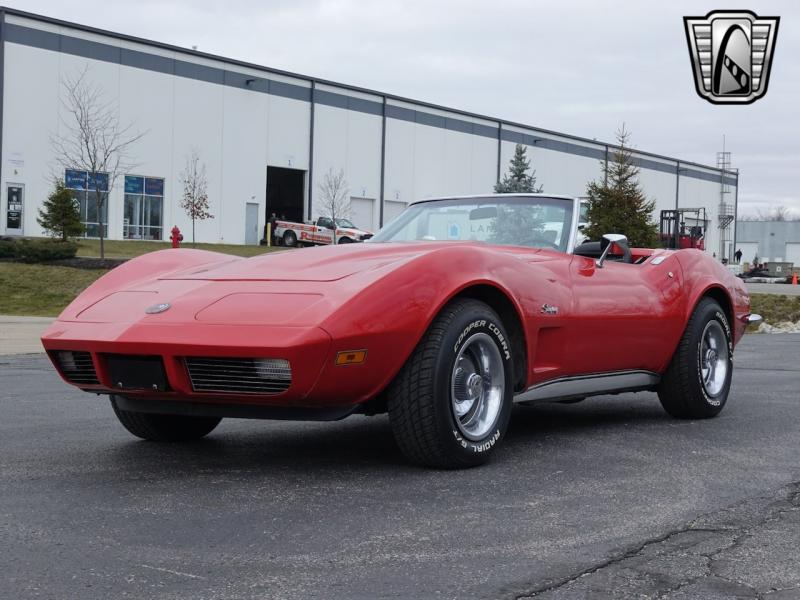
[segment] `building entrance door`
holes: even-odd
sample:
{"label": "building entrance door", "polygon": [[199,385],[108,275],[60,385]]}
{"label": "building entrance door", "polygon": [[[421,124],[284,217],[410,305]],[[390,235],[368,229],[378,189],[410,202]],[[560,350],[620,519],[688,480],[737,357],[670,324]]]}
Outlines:
{"label": "building entrance door", "polygon": [[259,214],[259,205],[256,203],[246,203],[245,228],[245,243],[248,245],[258,245],[260,239],[258,226]]}

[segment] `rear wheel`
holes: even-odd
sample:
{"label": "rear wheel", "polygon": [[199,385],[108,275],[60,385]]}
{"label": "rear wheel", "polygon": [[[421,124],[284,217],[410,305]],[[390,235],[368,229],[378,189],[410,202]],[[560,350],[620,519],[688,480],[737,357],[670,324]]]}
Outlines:
{"label": "rear wheel", "polygon": [[283,236],[283,245],[289,247],[294,247],[297,243],[297,239],[296,234],[292,231],[286,231]]}
{"label": "rear wheel", "polygon": [[678,418],[693,419],[714,417],[720,412],[726,403],[730,387],[733,365],[732,361],[733,351],[730,326],[724,312],[718,303],[710,298],[704,298],[697,306],[690,319],[676,351],[658,389],[659,398],[665,410],[672,416]]}
{"label": "rear wheel", "polygon": [[403,453],[413,462],[438,468],[460,468],[478,465],[487,461],[505,433],[509,422],[513,396],[511,348],[502,323],[496,313],[486,304],[472,299],[461,299],[451,303],[441,311],[388,390],[388,412],[394,436]]}
{"label": "rear wheel", "polygon": [[112,407],[121,424],[132,434],[145,440],[163,442],[172,442],[196,440],[203,437],[215,429],[222,419],[215,417],[197,417],[178,415],[167,415],[128,411],[119,408],[113,394],[110,398]]}

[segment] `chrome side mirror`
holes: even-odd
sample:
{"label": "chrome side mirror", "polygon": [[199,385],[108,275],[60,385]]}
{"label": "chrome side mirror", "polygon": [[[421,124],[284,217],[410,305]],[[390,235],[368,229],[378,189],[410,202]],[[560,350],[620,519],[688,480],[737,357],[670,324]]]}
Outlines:
{"label": "chrome side mirror", "polygon": [[621,234],[604,234],[601,242],[602,252],[601,257],[595,261],[597,268],[602,268],[609,252],[613,244],[618,244],[627,254],[628,250],[627,237]]}

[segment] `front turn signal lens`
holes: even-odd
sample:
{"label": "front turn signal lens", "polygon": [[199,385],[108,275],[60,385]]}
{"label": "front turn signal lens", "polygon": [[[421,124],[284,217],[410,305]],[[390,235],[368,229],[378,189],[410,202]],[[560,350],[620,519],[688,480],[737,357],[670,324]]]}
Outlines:
{"label": "front turn signal lens", "polygon": [[358,364],[365,362],[367,351],[365,350],[352,350],[348,351],[341,351],[336,354],[335,365],[340,366]]}

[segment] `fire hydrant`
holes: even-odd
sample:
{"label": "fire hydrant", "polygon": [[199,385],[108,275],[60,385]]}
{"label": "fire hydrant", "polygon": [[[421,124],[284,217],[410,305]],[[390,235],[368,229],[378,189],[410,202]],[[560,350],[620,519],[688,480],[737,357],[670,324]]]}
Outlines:
{"label": "fire hydrant", "polygon": [[182,242],[184,238],[180,231],[180,230],[177,226],[173,226],[171,233],[170,239],[172,243],[172,248],[180,248],[180,242]]}

